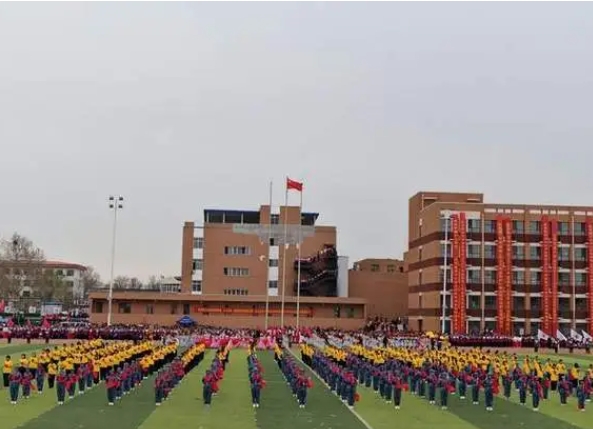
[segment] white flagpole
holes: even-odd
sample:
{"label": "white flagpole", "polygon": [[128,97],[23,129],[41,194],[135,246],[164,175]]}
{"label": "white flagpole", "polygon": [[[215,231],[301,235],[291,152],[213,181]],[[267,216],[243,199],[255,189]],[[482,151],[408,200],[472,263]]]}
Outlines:
{"label": "white flagpole", "polygon": [[273,181],[270,181],[269,188],[269,219],[267,239],[267,243],[268,255],[264,260],[266,264],[266,284],[265,319],[265,327],[266,335],[269,328],[269,299],[270,293],[269,288],[270,278],[269,274],[270,270],[269,266],[269,259],[271,243],[272,233],[272,210],[273,188]]}
{"label": "white flagpole", "polygon": [[283,250],[282,273],[282,282],[281,305],[281,319],[280,321],[281,329],[284,329],[285,303],[286,281],[286,266],[288,243],[288,221],[287,217],[288,213],[288,188],[287,184],[288,178],[286,178],[286,183],[284,211],[284,237],[283,244],[284,248]]}
{"label": "white flagpole", "polygon": [[297,285],[296,318],[296,329],[298,333],[300,325],[300,300],[301,278],[301,258],[302,236],[302,215],[303,191],[301,188],[300,193],[299,218],[298,235],[298,242],[297,246],[298,252],[297,259],[298,257],[297,280]]}

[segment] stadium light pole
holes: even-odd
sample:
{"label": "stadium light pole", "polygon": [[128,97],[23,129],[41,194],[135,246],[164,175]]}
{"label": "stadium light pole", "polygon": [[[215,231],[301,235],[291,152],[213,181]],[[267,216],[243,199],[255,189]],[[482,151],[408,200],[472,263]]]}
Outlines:
{"label": "stadium light pole", "polygon": [[115,255],[116,247],[117,216],[118,210],[123,209],[123,205],[124,199],[122,196],[110,196],[108,200],[110,210],[113,210],[114,215],[113,222],[112,240],[111,257],[111,261],[110,280],[108,296],[108,306],[107,325],[111,327],[112,321],[112,304],[113,298],[114,276]]}

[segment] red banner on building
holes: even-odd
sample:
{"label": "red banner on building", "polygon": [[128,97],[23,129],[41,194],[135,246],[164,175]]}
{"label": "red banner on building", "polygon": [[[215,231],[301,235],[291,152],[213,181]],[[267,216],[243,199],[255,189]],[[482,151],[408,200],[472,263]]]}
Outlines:
{"label": "red banner on building", "polygon": [[541,286],[542,289],[541,294],[542,298],[541,315],[543,330],[545,334],[555,337],[555,331],[552,335],[551,328],[551,319],[550,314],[551,310],[550,289],[550,275],[549,271],[550,265],[549,242],[549,221],[547,216],[542,216],[541,221],[542,240],[541,243],[541,258],[542,262],[541,267],[542,271]]}
{"label": "red banner on building", "polygon": [[460,226],[459,230],[460,240],[460,251],[459,255],[460,263],[460,279],[459,302],[460,313],[459,314],[459,327],[458,325],[459,334],[466,334],[466,328],[467,304],[466,302],[467,290],[467,222],[465,213],[461,212],[459,215],[459,220]]}
{"label": "red banner on building", "polygon": [[559,327],[558,318],[559,283],[558,252],[558,221],[554,219],[550,221],[551,238],[550,243],[550,265],[551,263],[550,274],[551,278],[550,285],[550,313],[551,317],[550,328],[555,337]]}
{"label": "red banner on building", "polygon": [[508,217],[505,221],[505,275],[504,300],[503,304],[504,308],[504,317],[503,326],[505,335],[512,335],[512,306],[511,302],[512,296],[512,269],[513,265],[512,258],[512,220]]}
{"label": "red banner on building", "polygon": [[453,334],[457,334],[459,319],[459,310],[458,299],[460,277],[459,256],[459,219],[457,214],[451,215],[452,233],[452,257],[453,261],[452,268],[452,290],[450,295],[451,299],[452,314],[450,316],[450,321],[451,331]]}
{"label": "red banner on building", "polygon": [[496,293],[497,297],[497,331],[499,334],[503,334],[504,328],[503,320],[504,320],[504,275],[505,271],[504,250],[505,243],[504,230],[504,218],[501,216],[497,216],[496,221],[496,235],[497,245],[496,249],[497,253],[497,273],[496,277],[497,285]]}
{"label": "red banner on building", "polygon": [[587,250],[588,272],[587,278],[588,308],[588,320],[589,320],[587,333],[590,335],[593,335],[593,219],[589,217],[586,219],[587,237]]}

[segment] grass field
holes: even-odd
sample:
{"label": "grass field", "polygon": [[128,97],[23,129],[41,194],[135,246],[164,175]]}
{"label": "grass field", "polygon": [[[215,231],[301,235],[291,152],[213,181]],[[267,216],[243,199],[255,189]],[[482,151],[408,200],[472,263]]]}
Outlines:
{"label": "grass field", "polygon": [[[396,426],[408,429],[428,429],[436,426],[441,429],[589,429],[593,427],[593,404],[583,413],[577,411],[574,398],[569,399],[569,406],[561,407],[556,393],[541,405],[539,413],[518,404],[516,395],[509,401],[496,399],[494,412],[486,412],[483,405],[475,406],[454,396],[450,396],[449,407],[445,412],[437,406],[430,406],[426,400],[405,393],[400,411],[385,402],[369,389],[358,388],[362,400],[355,405],[356,416],[311,373],[315,385],[309,392],[307,408],[300,409],[275,362],[272,353],[261,351],[259,355],[267,385],[262,394],[261,408],[254,409],[251,404],[245,350],[233,350],[218,396],[214,398],[212,406],[208,408],[203,405],[201,379],[213,356],[209,351],[203,362],[187,376],[167,401],[157,408],[154,403],[153,379],[149,379],[133,392],[111,407],[107,406],[105,387],[100,385],[60,406],[56,406],[55,391],[46,391],[41,395],[37,395],[11,406],[5,389],[0,392],[0,429],[157,429],[179,427],[206,429],[389,429]],[[0,347],[0,359],[9,354],[16,358],[20,354],[40,350],[44,345],[4,345]],[[551,355],[539,354],[541,358],[564,359],[569,365],[577,361],[584,367],[593,363],[592,356]]]}

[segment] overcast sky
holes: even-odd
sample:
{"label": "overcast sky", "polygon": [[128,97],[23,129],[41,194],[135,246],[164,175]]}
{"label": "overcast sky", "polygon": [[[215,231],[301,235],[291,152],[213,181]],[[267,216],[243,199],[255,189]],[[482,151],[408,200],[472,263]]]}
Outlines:
{"label": "overcast sky", "polygon": [[483,191],[488,202],[593,204],[593,117],[593,3],[481,3],[446,4],[364,3],[127,3],[0,4],[0,105],[1,189],[0,234],[6,238],[15,230],[33,240],[50,258],[92,265],[106,278],[109,272],[112,216],[105,201],[111,193],[120,193],[127,201],[119,221],[116,274],[145,278],[152,274],[176,275],[180,273],[181,230],[184,220],[201,221],[203,208],[256,209],[268,200],[268,181],[275,180],[275,202],[282,200],[285,175],[305,182],[304,210],[321,212],[320,222],[338,226],[340,253],[355,259],[370,257],[401,257],[407,242],[407,199],[418,190]]}

